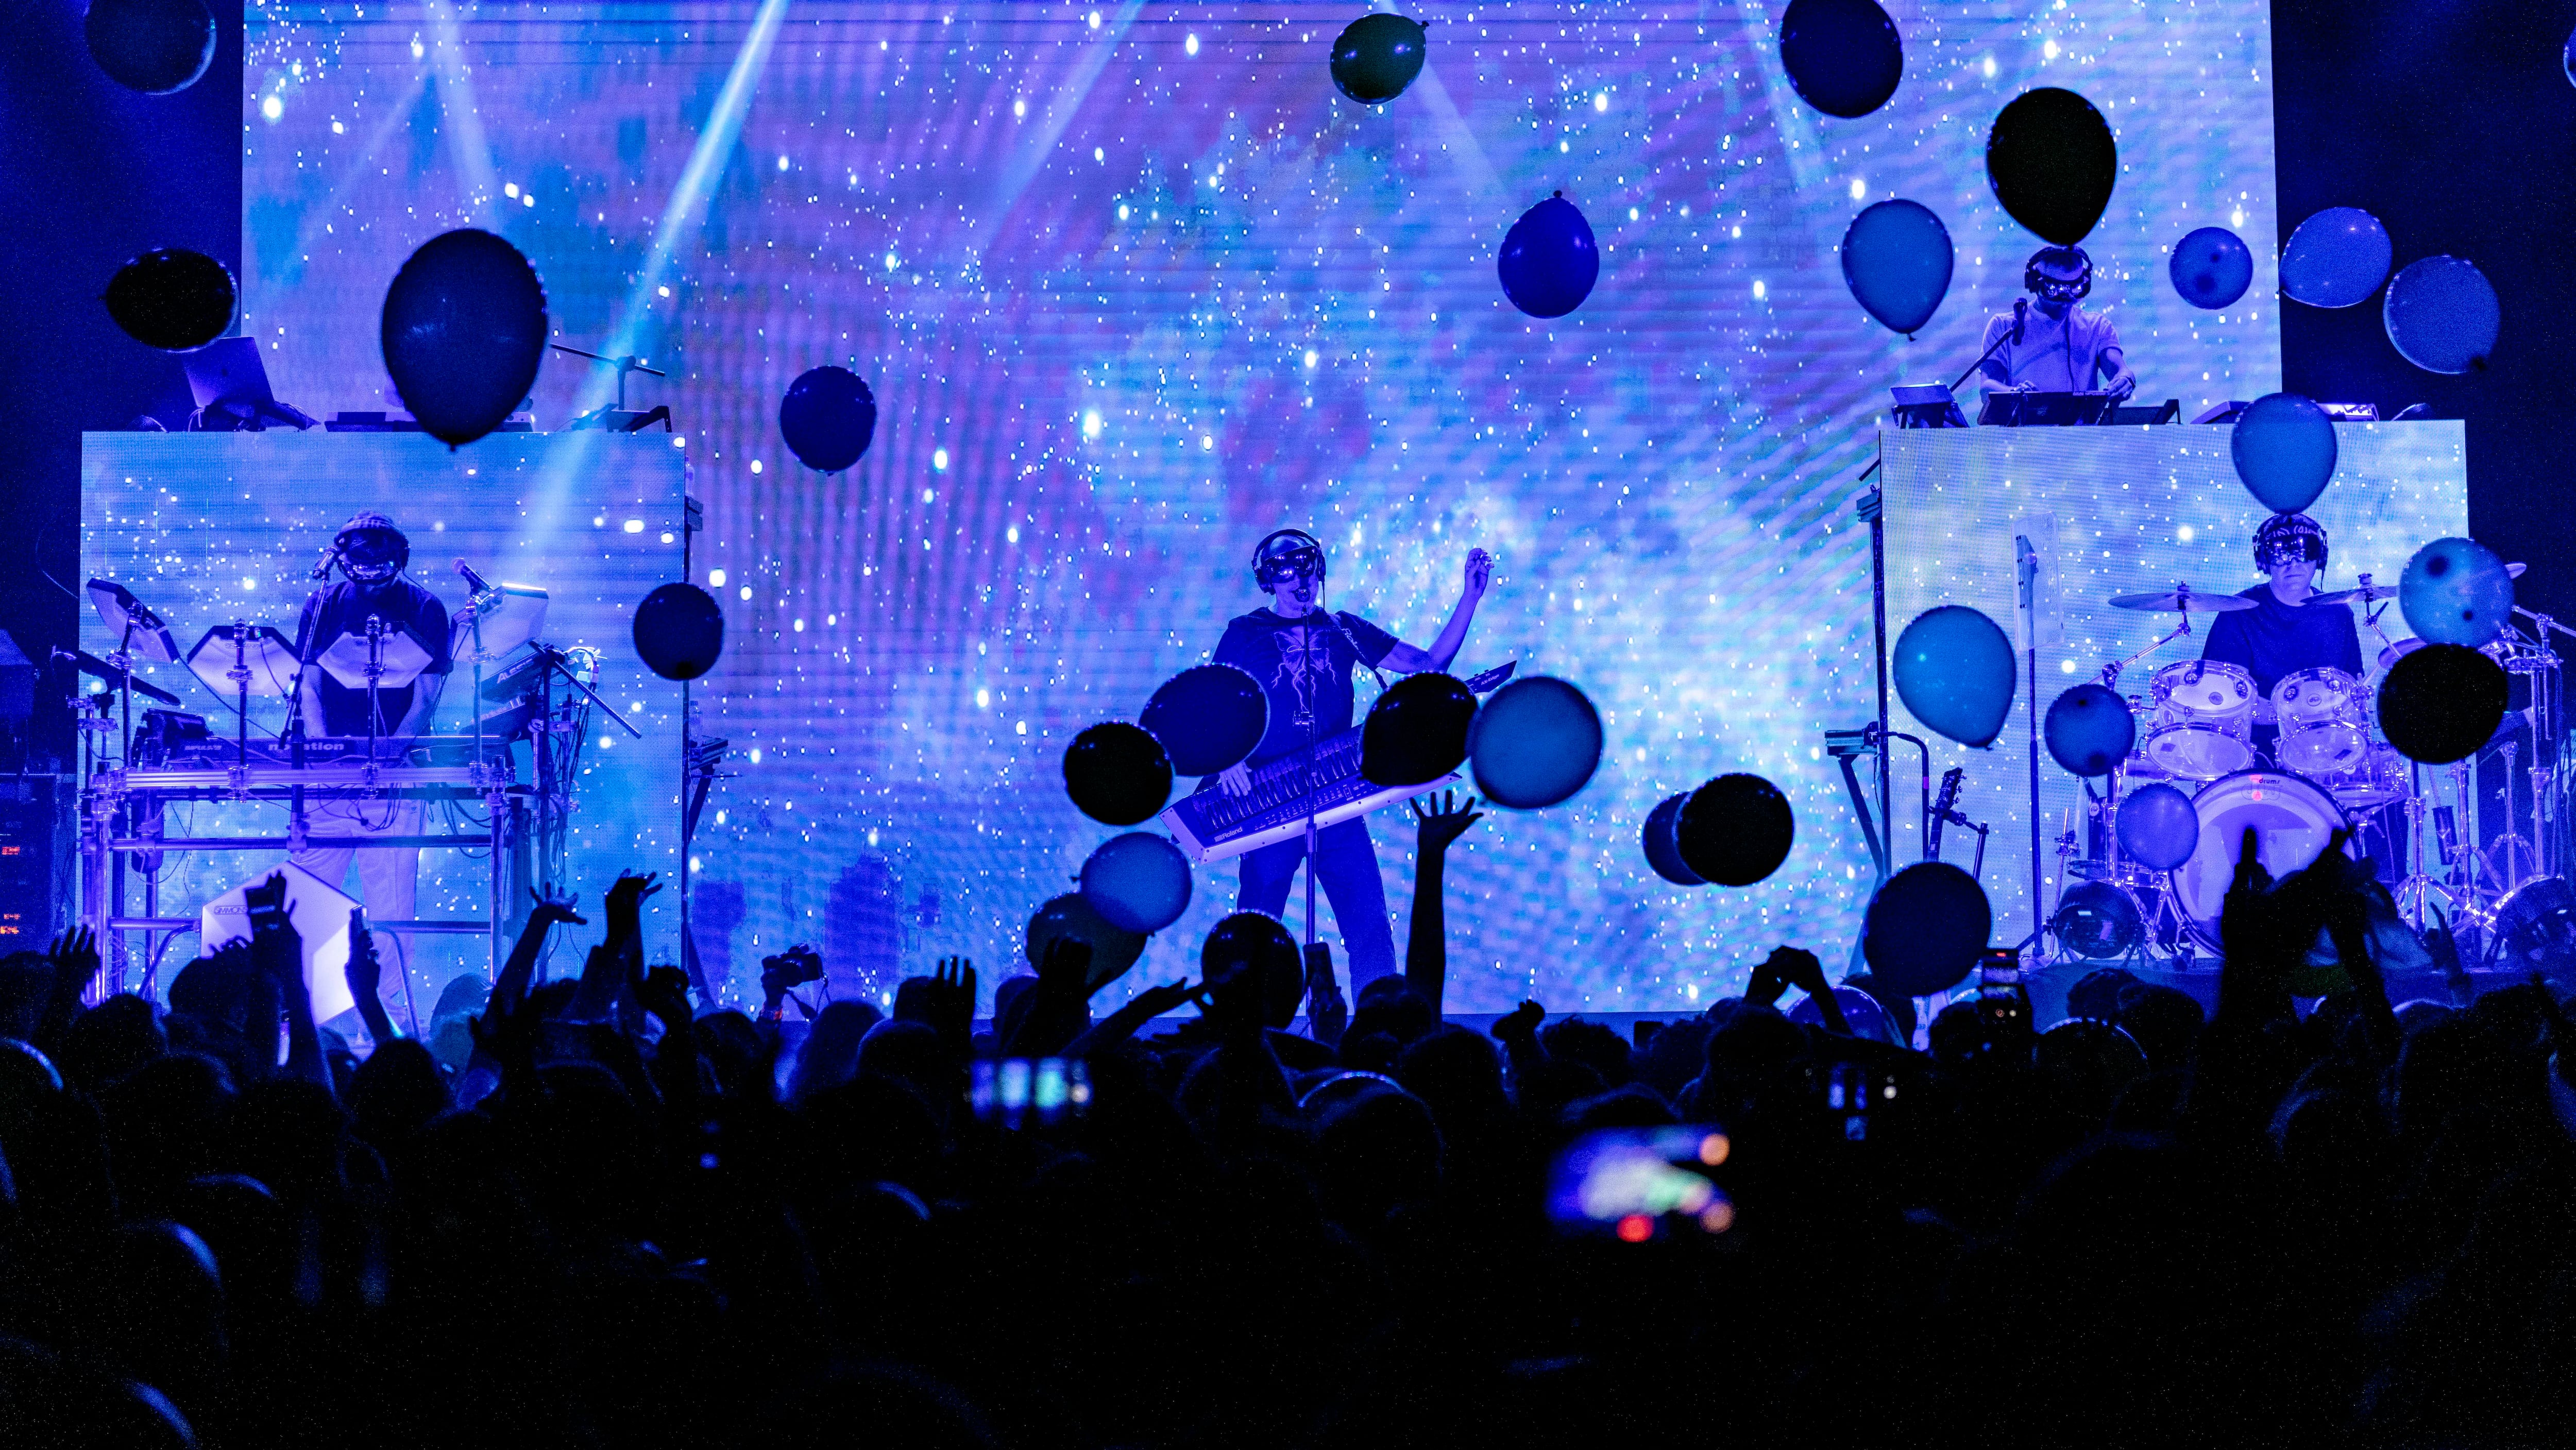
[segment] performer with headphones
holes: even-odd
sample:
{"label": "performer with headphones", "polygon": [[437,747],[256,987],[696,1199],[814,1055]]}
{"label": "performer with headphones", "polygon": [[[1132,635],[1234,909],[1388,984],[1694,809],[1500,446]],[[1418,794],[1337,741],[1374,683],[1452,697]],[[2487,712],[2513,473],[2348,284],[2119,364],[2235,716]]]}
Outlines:
{"label": "performer with headphones", "polygon": [[1980,369],[1990,391],[2104,392],[2116,400],[2130,397],[2138,383],[2128,368],[2116,331],[2108,317],[2089,313],[2079,305],[2091,288],[2094,268],[2086,252],[2076,246],[2049,246],[2034,253],[2025,265],[2024,286],[2036,298],[2017,299],[2011,311],[1991,318],[1983,336],[1988,355]]}
{"label": "performer with headphones", "polygon": [[[434,595],[401,576],[409,557],[409,540],[381,513],[361,512],[336,534],[314,576],[326,580],[335,567],[347,577],[314,590],[303,607],[295,646],[301,666],[297,713],[305,735],[378,740],[380,760],[401,762],[412,738],[428,733],[430,717],[451,666],[448,612]],[[343,888],[354,859],[369,916],[386,921],[415,918],[419,847],[324,846],[294,852],[289,860],[336,888]],[[432,660],[415,681],[374,691],[343,685],[315,661],[342,635],[363,635],[370,619],[380,621],[384,632],[408,634]],[[326,836],[415,836],[421,834],[421,802],[390,797],[382,800],[327,800],[307,808],[308,830]],[[409,948],[403,938],[379,933],[376,940],[391,943],[391,960],[407,973]]]}
{"label": "performer with headphones", "polygon": [[2364,672],[2356,624],[2351,610],[2333,602],[2311,608],[2309,601],[2328,560],[2328,536],[2321,526],[2303,513],[2274,514],[2258,527],[2253,539],[2254,561],[2270,578],[2239,593],[2256,604],[2254,609],[2223,612],[2212,616],[2201,658],[2239,665],[2252,675],[2256,689],[2267,698],[2280,678],[2305,669],[2333,667],[2360,679]]}
{"label": "performer with headphones", "polygon": [[[1239,796],[1250,788],[1250,769],[1352,727],[1356,705],[1350,671],[1360,665],[1408,673],[1446,670],[1458,652],[1491,576],[1492,558],[1480,548],[1468,551],[1461,597],[1429,649],[1415,648],[1355,614],[1328,612],[1322,605],[1326,568],[1321,542],[1311,534],[1293,528],[1274,531],[1257,544],[1252,559],[1254,580],[1272,599],[1271,604],[1232,619],[1214,653],[1215,662],[1240,667],[1262,683],[1269,707],[1268,730],[1248,760],[1219,776],[1221,787]],[[1328,897],[1342,932],[1353,988],[1397,970],[1389,914],[1364,816],[1320,828],[1309,872]],[[1307,850],[1300,836],[1243,855],[1237,908],[1279,915]]]}

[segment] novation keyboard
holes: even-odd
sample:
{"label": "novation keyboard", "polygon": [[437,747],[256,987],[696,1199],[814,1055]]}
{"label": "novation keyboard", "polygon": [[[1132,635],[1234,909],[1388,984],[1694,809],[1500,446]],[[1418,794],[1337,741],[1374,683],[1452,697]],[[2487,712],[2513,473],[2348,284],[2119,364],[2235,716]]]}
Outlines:
{"label": "novation keyboard", "polygon": [[[1225,792],[1217,777],[1208,777],[1196,792],[1169,806],[1159,817],[1183,851],[1196,865],[1224,859],[1302,835],[1311,815],[1318,828],[1366,814],[1386,805],[1452,785],[1461,778],[1454,772],[1413,786],[1383,787],[1361,775],[1363,724],[1250,770],[1251,789],[1241,797]],[[1467,690],[1482,696],[1512,677],[1517,660],[1465,680]]]}

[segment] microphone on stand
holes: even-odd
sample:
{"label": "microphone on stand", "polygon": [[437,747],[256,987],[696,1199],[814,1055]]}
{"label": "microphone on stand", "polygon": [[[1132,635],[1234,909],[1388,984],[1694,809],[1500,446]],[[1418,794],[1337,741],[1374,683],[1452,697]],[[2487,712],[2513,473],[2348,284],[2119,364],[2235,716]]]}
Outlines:
{"label": "microphone on stand", "polygon": [[340,547],[335,542],[321,546],[320,551],[322,557],[308,576],[310,580],[318,581],[327,579],[333,566],[340,558]]}
{"label": "microphone on stand", "polygon": [[470,591],[477,595],[492,592],[492,587],[470,567],[466,560],[460,558],[455,561],[455,569],[469,586]]}
{"label": "microphone on stand", "polygon": [[2014,320],[2011,332],[2011,340],[2017,345],[2023,342],[2028,298],[2017,298],[2014,304]]}

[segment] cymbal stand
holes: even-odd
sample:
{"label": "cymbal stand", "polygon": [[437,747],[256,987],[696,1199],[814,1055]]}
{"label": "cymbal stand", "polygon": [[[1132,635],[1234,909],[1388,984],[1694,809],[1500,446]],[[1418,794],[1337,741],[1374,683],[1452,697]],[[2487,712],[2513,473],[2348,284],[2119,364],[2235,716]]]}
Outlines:
{"label": "cymbal stand", "polygon": [[2420,935],[2425,926],[2431,899],[2437,896],[2456,911],[2459,898],[2426,868],[2424,828],[2430,804],[2420,787],[2411,792],[2403,804],[2409,821],[2409,874],[2399,882],[2393,894],[2399,910]]}
{"label": "cymbal stand", "polygon": [[[2105,687],[2116,691],[2121,673],[2127,666],[2145,658],[2170,643],[2193,634],[2188,608],[2177,611],[2180,620],[2173,630],[2128,656],[2104,666],[2098,678]],[[2177,592],[2187,594],[2187,587],[2179,587]]]}
{"label": "cymbal stand", "polygon": [[236,687],[237,749],[234,764],[234,778],[237,794],[247,794],[240,789],[247,780],[247,692],[252,673],[247,666],[246,657],[247,643],[252,631],[246,620],[236,618],[233,628],[236,658],[232,668],[224,673]]}
{"label": "cymbal stand", "polygon": [[[2516,758],[2519,742],[2508,740],[2499,747],[2503,757],[2504,794],[2506,832],[2487,845],[2482,860],[2490,874],[2498,879],[2500,893],[2508,894],[2528,878],[2516,870],[2516,852],[2531,865],[2535,875],[2538,869],[2537,852],[2531,840],[2518,830],[2518,807],[2514,790]],[[2497,865],[2499,851],[2505,864]]]}

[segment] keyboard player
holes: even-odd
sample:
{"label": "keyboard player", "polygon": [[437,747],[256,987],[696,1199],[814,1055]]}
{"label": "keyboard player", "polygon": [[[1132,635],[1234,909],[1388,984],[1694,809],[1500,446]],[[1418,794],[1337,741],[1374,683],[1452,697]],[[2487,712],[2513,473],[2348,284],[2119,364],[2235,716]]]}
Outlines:
{"label": "keyboard player", "polygon": [[2089,312],[2079,304],[2090,291],[2094,270],[2088,255],[2078,246],[2048,246],[2036,251],[2025,264],[2024,285],[2031,296],[2017,300],[2011,310],[1991,317],[1982,341],[1989,354],[1979,368],[1987,391],[2105,393],[2116,402],[2133,395],[2138,381],[2128,369],[2118,334],[2108,315]]}
{"label": "keyboard player", "polygon": [[[1359,665],[1408,673],[1446,670],[1460,649],[1491,574],[1492,560],[1483,549],[1470,550],[1464,566],[1462,595],[1430,648],[1416,648],[1355,614],[1330,612],[1323,605],[1326,564],[1320,540],[1300,529],[1281,529],[1261,539],[1252,556],[1253,577],[1272,602],[1231,620],[1212,658],[1248,671],[1264,688],[1269,708],[1269,729],[1249,760],[1220,775],[1220,787],[1237,796],[1250,789],[1250,769],[1351,728],[1356,704],[1350,671]],[[1317,833],[1315,862],[1307,863],[1303,834],[1242,855],[1238,909],[1280,915],[1301,862],[1330,901],[1343,937],[1353,988],[1397,970],[1390,918],[1365,816],[1323,826]]]}
{"label": "keyboard player", "polygon": [[[402,575],[409,558],[409,540],[381,513],[367,512],[353,518],[333,539],[322,569],[337,568],[346,578],[314,590],[305,604],[296,641],[301,679],[298,707],[306,735],[377,739],[380,759],[401,761],[403,744],[430,731],[430,717],[450,668],[448,612],[437,598]],[[415,919],[419,847],[321,846],[293,853],[292,862],[342,890],[354,860],[368,916],[379,921]],[[431,662],[412,683],[373,692],[341,685],[315,661],[344,634],[362,634],[370,617],[410,636],[430,653]],[[307,806],[308,829],[312,835],[339,837],[416,836],[422,833],[422,802],[397,797],[382,799],[324,799]],[[390,964],[408,973],[408,944],[401,936],[377,936]]]}

